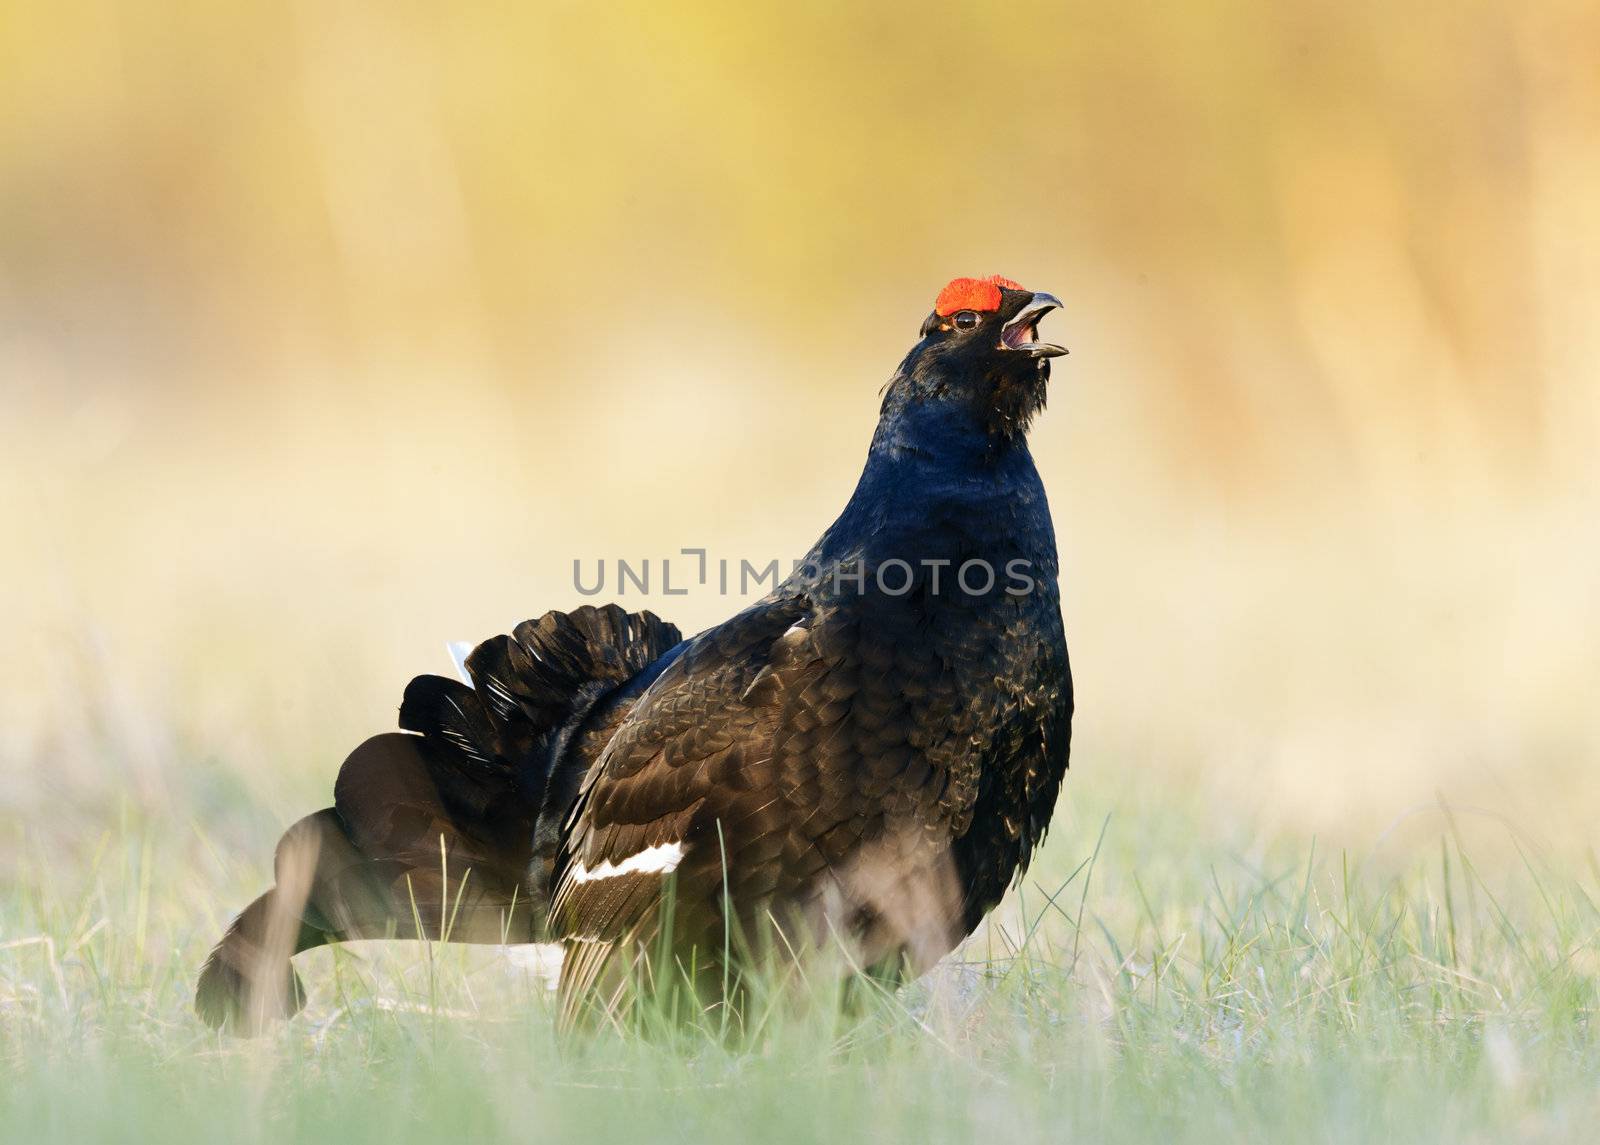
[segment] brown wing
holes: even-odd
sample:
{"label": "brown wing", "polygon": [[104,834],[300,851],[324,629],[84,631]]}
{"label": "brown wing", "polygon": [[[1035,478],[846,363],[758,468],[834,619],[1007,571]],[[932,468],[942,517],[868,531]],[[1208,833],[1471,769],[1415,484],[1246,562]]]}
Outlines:
{"label": "brown wing", "polygon": [[[663,890],[671,882],[671,946],[681,959],[697,947],[696,965],[716,964],[729,929],[747,934],[760,919],[814,926],[835,899],[846,911],[825,918],[859,936],[886,921],[874,906],[907,899],[906,879],[925,875],[969,814],[977,787],[958,767],[972,715],[963,709],[951,660],[964,650],[936,648],[921,625],[922,613],[910,602],[860,595],[819,606],[800,596],[766,601],[697,639],[641,698],[594,768],[572,816],[552,907],[551,931],[568,945],[562,983],[567,1017],[599,986],[619,951],[647,949],[663,927]],[[947,922],[959,913],[944,893],[942,902],[918,902],[915,923],[939,927],[945,948]],[[905,925],[896,925],[877,946],[903,944]]]}

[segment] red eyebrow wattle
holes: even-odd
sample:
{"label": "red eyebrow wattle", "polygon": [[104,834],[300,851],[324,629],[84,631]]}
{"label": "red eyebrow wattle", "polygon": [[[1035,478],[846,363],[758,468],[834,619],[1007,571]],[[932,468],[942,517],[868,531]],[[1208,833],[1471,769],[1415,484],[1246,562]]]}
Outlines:
{"label": "red eyebrow wattle", "polygon": [[946,285],[936,298],[935,311],[941,318],[961,310],[992,311],[999,309],[1002,288],[1017,290],[1023,289],[1018,283],[998,275],[992,275],[986,278],[956,278]]}

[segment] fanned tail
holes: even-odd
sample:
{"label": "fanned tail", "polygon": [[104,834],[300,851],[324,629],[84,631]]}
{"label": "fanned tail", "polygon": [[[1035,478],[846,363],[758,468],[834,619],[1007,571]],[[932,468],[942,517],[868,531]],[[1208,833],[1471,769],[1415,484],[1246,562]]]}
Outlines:
{"label": "fanned tail", "polygon": [[535,838],[553,838],[603,738],[586,733],[582,751],[572,747],[596,707],[664,656],[682,639],[677,628],[652,615],[610,606],[549,613],[479,645],[465,661],[472,686],[440,676],[417,676],[405,690],[397,732],[373,736],[348,756],[335,782],[334,805],[298,821],[280,840],[275,863],[276,885],[236,918],[201,969],[195,1011],[210,1025],[248,1034],[301,1009],[305,996],[290,963],[294,954],[334,941],[392,937],[488,943],[535,941],[544,928],[552,847],[535,848]]}

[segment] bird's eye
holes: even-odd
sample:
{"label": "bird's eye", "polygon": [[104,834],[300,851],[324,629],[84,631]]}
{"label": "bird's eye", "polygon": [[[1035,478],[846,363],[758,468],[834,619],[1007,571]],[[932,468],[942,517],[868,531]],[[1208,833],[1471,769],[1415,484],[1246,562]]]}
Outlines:
{"label": "bird's eye", "polygon": [[954,314],[952,319],[956,328],[963,330],[969,330],[974,328],[979,324],[980,318],[976,311],[970,310],[961,310]]}

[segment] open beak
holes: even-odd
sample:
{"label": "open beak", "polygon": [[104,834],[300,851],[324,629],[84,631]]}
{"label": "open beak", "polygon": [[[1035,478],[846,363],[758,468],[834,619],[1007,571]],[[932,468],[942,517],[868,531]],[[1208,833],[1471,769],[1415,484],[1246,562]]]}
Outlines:
{"label": "open beak", "polygon": [[1001,332],[1001,348],[1025,353],[1034,358],[1046,358],[1064,355],[1068,352],[1064,347],[1038,341],[1038,321],[1047,313],[1062,306],[1061,302],[1051,294],[1035,292],[1021,311],[1003,326]]}

